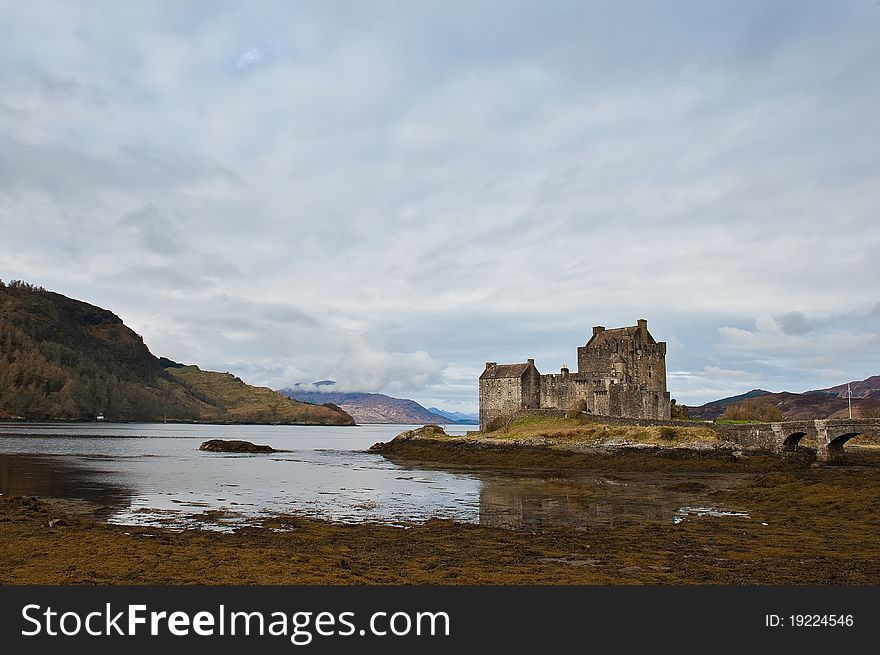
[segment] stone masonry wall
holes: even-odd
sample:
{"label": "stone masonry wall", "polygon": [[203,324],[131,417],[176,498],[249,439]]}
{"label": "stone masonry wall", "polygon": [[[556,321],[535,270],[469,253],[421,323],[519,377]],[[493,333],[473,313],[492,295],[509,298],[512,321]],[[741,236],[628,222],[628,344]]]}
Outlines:
{"label": "stone masonry wall", "polygon": [[[648,391],[666,391],[665,343],[653,344],[635,342],[628,338],[624,338],[619,341],[615,340],[614,344],[591,347],[582,346],[578,348],[578,373],[586,377],[614,377],[623,382],[643,384]],[[613,370],[618,375],[612,375]]]}
{"label": "stone masonry wall", "polygon": [[580,400],[585,400],[592,412],[593,405],[592,385],[588,382],[568,373],[546,374],[540,376],[540,408],[554,408],[564,410],[571,409]]}
{"label": "stone masonry wall", "polygon": [[609,386],[609,409],[608,414],[615,416],[665,420],[671,417],[669,392],[650,391],[635,385],[625,385],[617,384]]}
{"label": "stone masonry wall", "polygon": [[523,409],[538,409],[541,405],[541,377],[536,368],[532,365],[527,370],[522,378],[521,395]]}
{"label": "stone masonry wall", "polygon": [[510,414],[522,410],[522,384],[519,378],[500,378],[480,380],[479,387],[480,424],[483,428],[496,416]]}

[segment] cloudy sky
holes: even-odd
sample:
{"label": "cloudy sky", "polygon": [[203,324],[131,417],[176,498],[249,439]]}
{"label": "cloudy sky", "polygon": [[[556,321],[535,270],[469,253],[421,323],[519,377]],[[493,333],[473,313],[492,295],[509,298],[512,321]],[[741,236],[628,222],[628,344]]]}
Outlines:
{"label": "cloudy sky", "polygon": [[669,391],[682,403],[695,404],[755,388],[801,391],[880,374],[880,4],[876,1],[573,1],[57,2],[0,3],[0,278],[25,280],[110,309],[144,337],[152,352],[273,388],[332,377],[344,389],[385,392],[464,412],[476,409],[476,379],[486,361],[521,361],[531,356],[545,373],[570,362],[595,325],[630,325],[643,316],[656,339],[668,341]]}

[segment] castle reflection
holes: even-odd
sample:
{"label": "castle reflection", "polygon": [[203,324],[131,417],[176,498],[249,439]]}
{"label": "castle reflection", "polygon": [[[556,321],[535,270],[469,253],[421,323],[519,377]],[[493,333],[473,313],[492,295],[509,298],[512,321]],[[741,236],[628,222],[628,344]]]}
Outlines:
{"label": "castle reflection", "polygon": [[712,491],[737,483],[737,478],[729,476],[703,476],[697,481],[690,477],[649,474],[622,474],[613,478],[595,474],[561,478],[536,477],[532,478],[515,478],[496,476],[484,476],[480,497],[480,511],[479,522],[484,525],[517,529],[529,529],[556,526],[583,527],[618,527],[657,521],[671,522],[679,515],[682,507],[698,505],[712,505]]}

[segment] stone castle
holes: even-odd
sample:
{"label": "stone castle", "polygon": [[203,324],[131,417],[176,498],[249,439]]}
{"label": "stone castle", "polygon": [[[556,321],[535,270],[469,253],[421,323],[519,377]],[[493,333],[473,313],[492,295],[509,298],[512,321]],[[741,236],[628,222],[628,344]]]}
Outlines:
{"label": "stone castle", "polygon": [[631,418],[670,419],[670,395],[667,390],[665,360],[666,342],[656,342],[647,329],[647,321],[641,318],[635,326],[606,329],[602,326],[594,326],[592,336],[584,346],[577,348],[577,372],[572,374],[564,364],[559,374],[540,374],[531,358],[520,364],[499,364],[489,361],[479,380],[480,427],[485,428],[494,418],[532,409],[548,409],[567,410],[579,408],[591,414]]}

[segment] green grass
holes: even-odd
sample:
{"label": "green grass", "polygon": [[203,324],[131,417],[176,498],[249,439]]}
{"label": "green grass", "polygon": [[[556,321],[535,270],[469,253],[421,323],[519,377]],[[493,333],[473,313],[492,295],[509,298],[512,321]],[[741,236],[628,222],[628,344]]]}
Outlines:
{"label": "green grass", "polygon": [[579,418],[553,418],[538,416],[524,416],[511,421],[507,427],[489,432],[481,432],[476,435],[476,439],[489,439],[505,441],[549,440],[553,444],[567,445],[576,444],[601,445],[610,442],[625,442],[634,444],[681,445],[698,442],[711,443],[720,441],[718,433],[708,427],[693,425],[670,426],[648,425],[628,425],[609,423],[602,423],[596,420],[586,420]]}

